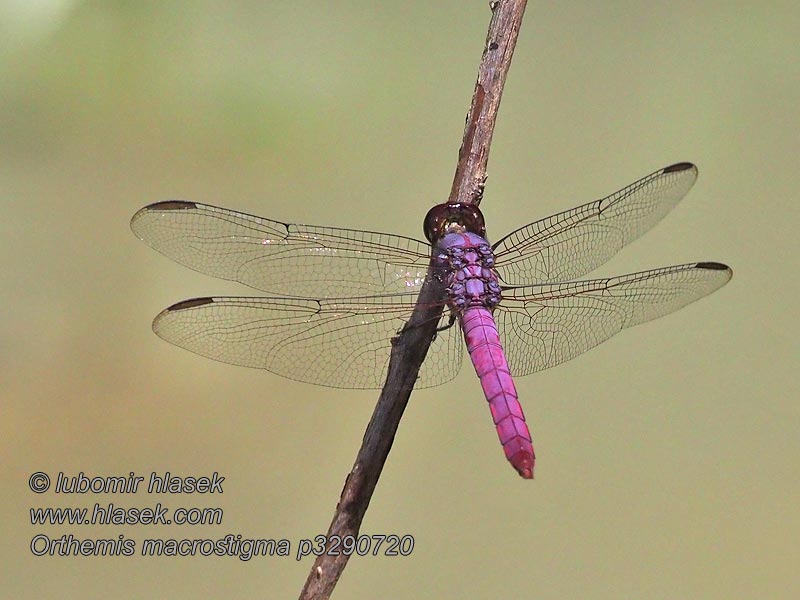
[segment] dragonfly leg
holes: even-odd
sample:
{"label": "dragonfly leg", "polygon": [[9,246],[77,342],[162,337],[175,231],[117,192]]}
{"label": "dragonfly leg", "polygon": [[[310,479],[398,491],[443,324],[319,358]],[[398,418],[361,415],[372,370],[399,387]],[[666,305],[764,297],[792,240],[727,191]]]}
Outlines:
{"label": "dragonfly leg", "polygon": [[450,329],[455,323],[456,321],[456,315],[451,313],[448,323],[445,325],[436,329],[436,333]]}
{"label": "dragonfly leg", "polygon": [[[450,329],[455,323],[457,318],[455,314],[451,314],[449,317],[448,323],[445,325],[437,328],[434,333],[434,339],[436,339],[436,334],[442,331]],[[401,330],[397,331],[396,337],[413,327],[417,327],[423,325],[421,324],[410,326],[407,322]]]}

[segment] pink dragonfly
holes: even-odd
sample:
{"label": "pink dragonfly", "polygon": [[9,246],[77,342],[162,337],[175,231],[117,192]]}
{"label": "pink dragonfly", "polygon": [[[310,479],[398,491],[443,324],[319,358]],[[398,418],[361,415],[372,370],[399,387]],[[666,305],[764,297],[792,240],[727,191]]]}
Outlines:
{"label": "pink dragonfly", "polygon": [[436,386],[453,379],[461,368],[463,347],[458,322],[490,408],[505,455],[522,477],[532,478],[535,458],[531,438],[511,375],[524,376],[571,359],[606,340],[624,328],[663,316],[715,291],[731,279],[732,269],[717,262],[700,262],[654,269],[617,277],[574,281],[602,264],[664,217],[691,188],[699,171],[690,163],[677,163],[653,173],[604,198],[526,225],[489,245],[480,211],[474,205],[444,204],[432,208],[425,220],[426,242],[397,235],[322,226],[293,225],[194,202],[168,201],[148,205],[133,215],[132,232],[159,252],[197,271],[279,295],[268,297],[207,297],[182,301],[162,311],[154,320],[153,331],[170,343],[222,362],[264,369],[293,380],[340,388],[380,388],[385,380],[392,339],[410,317],[423,281],[433,276],[445,289],[440,303],[444,308],[436,337],[419,374],[418,387]]}

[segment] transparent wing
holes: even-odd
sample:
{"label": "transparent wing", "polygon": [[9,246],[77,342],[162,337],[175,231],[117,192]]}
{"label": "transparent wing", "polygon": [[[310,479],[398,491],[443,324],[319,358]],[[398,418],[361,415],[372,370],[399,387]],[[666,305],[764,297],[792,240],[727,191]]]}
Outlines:
{"label": "transparent wing", "polygon": [[[226,363],[264,369],[293,380],[338,388],[381,388],[385,380],[393,338],[408,320],[417,299],[416,293],[399,295],[319,300],[298,298],[260,298],[238,297],[199,298],[181,302],[161,312],[154,320],[153,329],[157,335],[169,342],[203,356]],[[458,327],[451,327],[438,333],[422,367],[416,387],[428,387],[442,384],[454,378],[461,366],[463,341]],[[445,310],[439,326],[448,324],[449,311]]]}
{"label": "transparent wing", "polygon": [[335,228],[288,224],[212,206],[182,201],[168,201],[150,205],[137,212],[132,219],[131,227],[135,235],[166,256],[194,270],[220,278],[237,281],[254,288],[282,295],[320,297],[353,296],[418,291],[426,277],[431,246],[418,240],[390,234]]}
{"label": "transparent wing", "polygon": [[512,374],[521,376],[552,367],[573,358],[608,339],[623,329],[666,315],[717,290],[730,280],[732,273],[729,267],[718,263],[704,262],[667,267],[611,278],[503,289],[503,301],[494,314]]}
{"label": "transparent wing", "polygon": [[510,285],[528,285],[552,281],[568,281],[582,276],[606,262],[626,244],[637,238],[664,217],[686,194],[697,179],[698,169],[690,163],[678,163],[652,173],[610,196],[532,223],[509,234],[494,245],[497,269],[503,282]]}

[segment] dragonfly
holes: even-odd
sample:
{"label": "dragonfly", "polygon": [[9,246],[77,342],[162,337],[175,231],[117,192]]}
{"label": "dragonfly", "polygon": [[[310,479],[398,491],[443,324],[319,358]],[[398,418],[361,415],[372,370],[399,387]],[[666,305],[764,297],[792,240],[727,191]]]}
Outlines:
{"label": "dragonfly", "polygon": [[409,319],[423,284],[433,278],[443,291],[436,302],[442,308],[435,337],[415,387],[437,386],[452,380],[460,370],[466,346],[485,396],[506,458],[523,478],[532,478],[535,460],[532,440],[513,380],[570,360],[627,328],[666,315],[719,289],[732,278],[732,270],[724,264],[706,261],[663,267],[620,276],[580,280],[657,223],[687,194],[699,175],[696,165],[684,162],[665,167],[608,196],[520,227],[493,243],[487,241],[483,216],[475,204],[445,203],[430,209],[423,226],[428,242],[394,234],[324,226],[289,224],[211,205],[173,200],[148,205],[135,213],[130,224],[135,235],[162,254],[196,271],[270,293],[269,297],[201,297],[176,303],[155,316],[153,331],[168,342],[217,361],[265,370],[293,380],[337,388],[364,389],[381,388],[386,377],[392,340]]}

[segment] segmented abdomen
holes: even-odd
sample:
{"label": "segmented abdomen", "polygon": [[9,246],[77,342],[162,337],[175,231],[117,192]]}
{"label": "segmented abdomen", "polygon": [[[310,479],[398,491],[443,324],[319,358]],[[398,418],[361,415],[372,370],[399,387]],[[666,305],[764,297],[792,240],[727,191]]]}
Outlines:
{"label": "segmented abdomen", "polygon": [[491,312],[486,308],[478,306],[466,309],[460,317],[468,350],[488,402],[505,455],[521,476],[525,478],[532,478],[535,458],[531,437],[512,377],[510,373]]}

